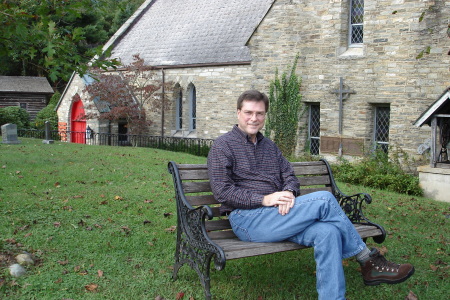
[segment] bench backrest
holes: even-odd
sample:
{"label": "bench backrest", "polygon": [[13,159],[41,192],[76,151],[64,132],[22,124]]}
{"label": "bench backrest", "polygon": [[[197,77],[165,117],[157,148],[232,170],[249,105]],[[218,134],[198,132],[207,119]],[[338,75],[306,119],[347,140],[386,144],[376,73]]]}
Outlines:
{"label": "bench backrest", "polygon": [[[206,222],[206,227],[208,234],[211,238],[230,238],[235,236],[231,229],[231,225],[226,217],[220,216],[219,209],[220,203],[213,197],[209,181],[207,167],[205,164],[177,164],[184,194],[187,200],[191,206],[196,207],[202,205],[206,205],[210,206],[213,212],[214,218]],[[328,191],[334,193],[333,181],[330,168],[325,160],[310,162],[295,162],[291,163],[294,169],[295,174],[299,178],[301,195],[307,194],[316,191]]]}

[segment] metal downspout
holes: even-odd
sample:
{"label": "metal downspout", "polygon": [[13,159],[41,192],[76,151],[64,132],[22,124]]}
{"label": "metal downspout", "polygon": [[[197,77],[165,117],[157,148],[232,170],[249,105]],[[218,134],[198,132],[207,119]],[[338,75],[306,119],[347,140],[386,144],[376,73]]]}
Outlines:
{"label": "metal downspout", "polygon": [[161,120],[161,137],[164,137],[164,131],[165,113],[165,75],[164,68],[161,68],[162,74],[162,101]]}

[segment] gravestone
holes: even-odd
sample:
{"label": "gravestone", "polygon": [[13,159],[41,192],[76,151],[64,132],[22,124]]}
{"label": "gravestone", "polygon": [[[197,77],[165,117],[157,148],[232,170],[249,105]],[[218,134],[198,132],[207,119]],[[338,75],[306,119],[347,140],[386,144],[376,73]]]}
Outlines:
{"label": "gravestone", "polygon": [[1,126],[2,136],[2,143],[9,144],[17,144],[22,143],[18,140],[17,129],[17,125],[15,124],[8,123]]}
{"label": "gravestone", "polygon": [[46,121],[45,124],[45,140],[43,140],[43,143],[46,144],[53,144],[54,142],[55,141],[51,139],[51,126],[49,121]]}

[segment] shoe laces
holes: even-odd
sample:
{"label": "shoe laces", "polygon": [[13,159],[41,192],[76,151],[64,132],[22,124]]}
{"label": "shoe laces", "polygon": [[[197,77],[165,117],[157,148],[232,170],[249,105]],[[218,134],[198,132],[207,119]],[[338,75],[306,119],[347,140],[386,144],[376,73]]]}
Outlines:
{"label": "shoe laces", "polygon": [[394,272],[398,272],[399,270],[400,265],[393,262],[389,261],[382,255],[378,251],[371,257],[370,261],[371,263],[377,271],[381,272],[386,271]]}

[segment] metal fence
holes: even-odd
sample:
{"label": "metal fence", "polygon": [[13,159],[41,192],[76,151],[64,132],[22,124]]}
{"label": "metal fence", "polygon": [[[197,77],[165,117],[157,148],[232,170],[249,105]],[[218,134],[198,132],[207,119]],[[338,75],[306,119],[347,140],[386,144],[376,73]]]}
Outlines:
{"label": "metal fence", "polygon": [[[146,135],[129,135],[85,132],[63,131],[64,132],[53,130],[55,131],[50,131],[50,139],[57,141],[64,141],[92,145],[126,146],[143,147],[154,148],[171,151],[182,152],[200,156],[207,156],[214,139],[185,138],[179,137],[166,137]],[[43,139],[46,137],[45,130],[18,129],[18,136],[21,137]]]}

